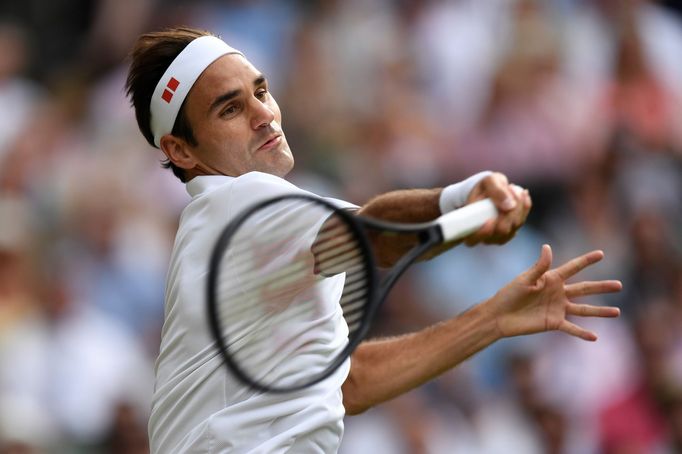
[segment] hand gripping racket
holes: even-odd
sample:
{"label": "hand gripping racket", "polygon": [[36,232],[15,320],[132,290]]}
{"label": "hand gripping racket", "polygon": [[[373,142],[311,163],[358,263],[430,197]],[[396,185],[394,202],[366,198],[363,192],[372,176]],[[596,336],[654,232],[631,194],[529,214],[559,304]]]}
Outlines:
{"label": "hand gripping racket", "polygon": [[[497,216],[495,205],[487,198],[446,214],[431,222],[415,224],[392,223],[355,215],[326,200],[306,195],[297,194],[277,197],[258,203],[240,214],[223,229],[211,255],[207,286],[208,317],[212,336],[230,372],[246,385],[261,392],[292,392],[315,384],[328,377],[345,361],[367,334],[374,315],[396,281],[410,264],[437,245],[461,239],[480,228],[485,222]],[[381,256],[393,243],[406,250],[379,279],[377,268]]]}

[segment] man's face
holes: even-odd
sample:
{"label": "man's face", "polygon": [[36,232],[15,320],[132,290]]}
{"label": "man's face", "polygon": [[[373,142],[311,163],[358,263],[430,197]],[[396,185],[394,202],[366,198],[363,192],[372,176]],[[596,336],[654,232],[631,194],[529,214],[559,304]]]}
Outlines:
{"label": "man's face", "polygon": [[218,174],[238,176],[251,171],[259,171],[283,177],[293,168],[294,160],[281,127],[281,113],[276,102],[269,92],[266,78],[240,54],[229,54],[221,57],[210,65],[197,80],[186,99],[185,112],[199,145],[189,148],[197,163],[191,174]]}

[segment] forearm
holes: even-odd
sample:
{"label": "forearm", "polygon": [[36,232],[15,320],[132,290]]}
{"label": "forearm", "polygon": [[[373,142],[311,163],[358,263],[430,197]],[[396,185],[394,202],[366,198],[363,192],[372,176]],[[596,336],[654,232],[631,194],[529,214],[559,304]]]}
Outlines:
{"label": "forearm", "polygon": [[[491,171],[484,171],[473,175],[462,181],[443,188],[402,190],[394,191],[375,197],[359,210],[358,214],[394,222],[414,223],[430,221],[447,212],[451,211],[467,204],[474,189],[478,187],[478,192],[485,194],[485,190],[480,186],[482,180],[493,175]],[[498,173],[497,178],[503,178],[506,184],[506,177]],[[494,187],[495,181],[491,178],[491,183]]]}
{"label": "forearm", "polygon": [[440,215],[439,198],[442,189],[438,188],[436,189],[421,189],[399,190],[386,193],[373,198],[358,210],[357,214],[378,219],[395,222],[410,223],[426,222],[435,219]]}
{"label": "forearm", "polygon": [[394,338],[363,342],[351,357],[351,370],[348,378],[343,386],[344,405],[348,414],[357,414],[377,404],[391,399],[432,379],[457,365],[499,338],[494,318],[486,312],[484,305],[479,305],[456,317],[417,332]]}
{"label": "forearm", "polygon": [[[431,221],[443,214],[465,205],[470,202],[469,197],[474,191],[481,196],[486,196],[489,192],[500,191],[500,184],[507,184],[506,179],[501,175],[493,177],[491,172],[485,171],[474,175],[462,181],[443,188],[427,189],[417,189],[393,191],[373,198],[359,210],[356,214],[382,220],[403,223],[418,223]],[[416,244],[417,238],[413,235],[390,235],[374,233],[370,229],[368,233],[375,255],[380,266],[389,266],[394,263]],[[453,247],[457,242],[444,244],[434,249],[420,259],[427,259],[433,257]],[[481,183],[486,177],[490,180],[487,185]]]}
{"label": "forearm", "polygon": [[[413,189],[395,191],[380,195],[372,199],[356,213],[359,215],[391,222],[408,223],[418,223],[431,221],[440,215],[439,200],[441,189]],[[418,242],[418,238],[412,234],[388,234],[367,229],[367,233],[376,259],[379,266],[387,267],[392,265]]]}

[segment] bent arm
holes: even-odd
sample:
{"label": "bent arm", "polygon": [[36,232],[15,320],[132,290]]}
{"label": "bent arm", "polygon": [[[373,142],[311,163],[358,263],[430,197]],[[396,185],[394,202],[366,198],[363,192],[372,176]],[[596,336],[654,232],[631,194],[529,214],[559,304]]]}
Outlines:
{"label": "bent arm", "polygon": [[[479,230],[465,239],[466,243],[471,246],[481,242],[502,244],[512,238],[517,229],[523,225],[531,207],[531,201],[528,192],[509,184],[505,175],[499,173],[481,172],[459,183],[442,188],[394,191],[379,196],[371,200],[359,210],[357,214],[387,221],[405,223],[420,223],[434,220],[442,214],[478,200],[489,198],[494,202],[499,212],[497,219],[489,221]],[[368,231],[375,255],[380,266],[391,266],[411,248],[416,244],[417,238],[413,235],[395,235]],[[460,242],[452,242],[441,245],[430,252],[421,259],[431,258],[451,248]]]}
{"label": "bent arm", "polygon": [[[383,194],[372,199],[357,211],[357,215],[393,222],[408,223],[419,223],[431,221],[440,216],[439,200],[442,188],[435,189],[422,189],[400,190]],[[393,264],[417,243],[417,236],[405,234],[396,235],[373,231],[368,228],[367,233],[379,266],[387,267]]]}

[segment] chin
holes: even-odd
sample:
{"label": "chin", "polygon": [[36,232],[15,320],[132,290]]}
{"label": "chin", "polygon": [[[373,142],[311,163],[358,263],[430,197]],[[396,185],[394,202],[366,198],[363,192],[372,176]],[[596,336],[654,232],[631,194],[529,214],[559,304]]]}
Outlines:
{"label": "chin", "polygon": [[285,176],[293,169],[294,165],[294,160],[293,156],[289,150],[285,150],[277,161],[273,166],[273,171],[269,172],[275,175],[283,178]]}
{"label": "chin", "polygon": [[286,166],[279,166],[277,170],[274,172],[270,172],[273,173],[273,174],[282,178],[289,174],[291,170],[292,170],[294,166],[294,162],[292,158],[287,164]]}
{"label": "chin", "polygon": [[283,178],[293,169],[294,163],[293,159],[282,159],[272,163],[268,165],[261,166],[258,168],[251,169],[254,170],[273,175]]}

